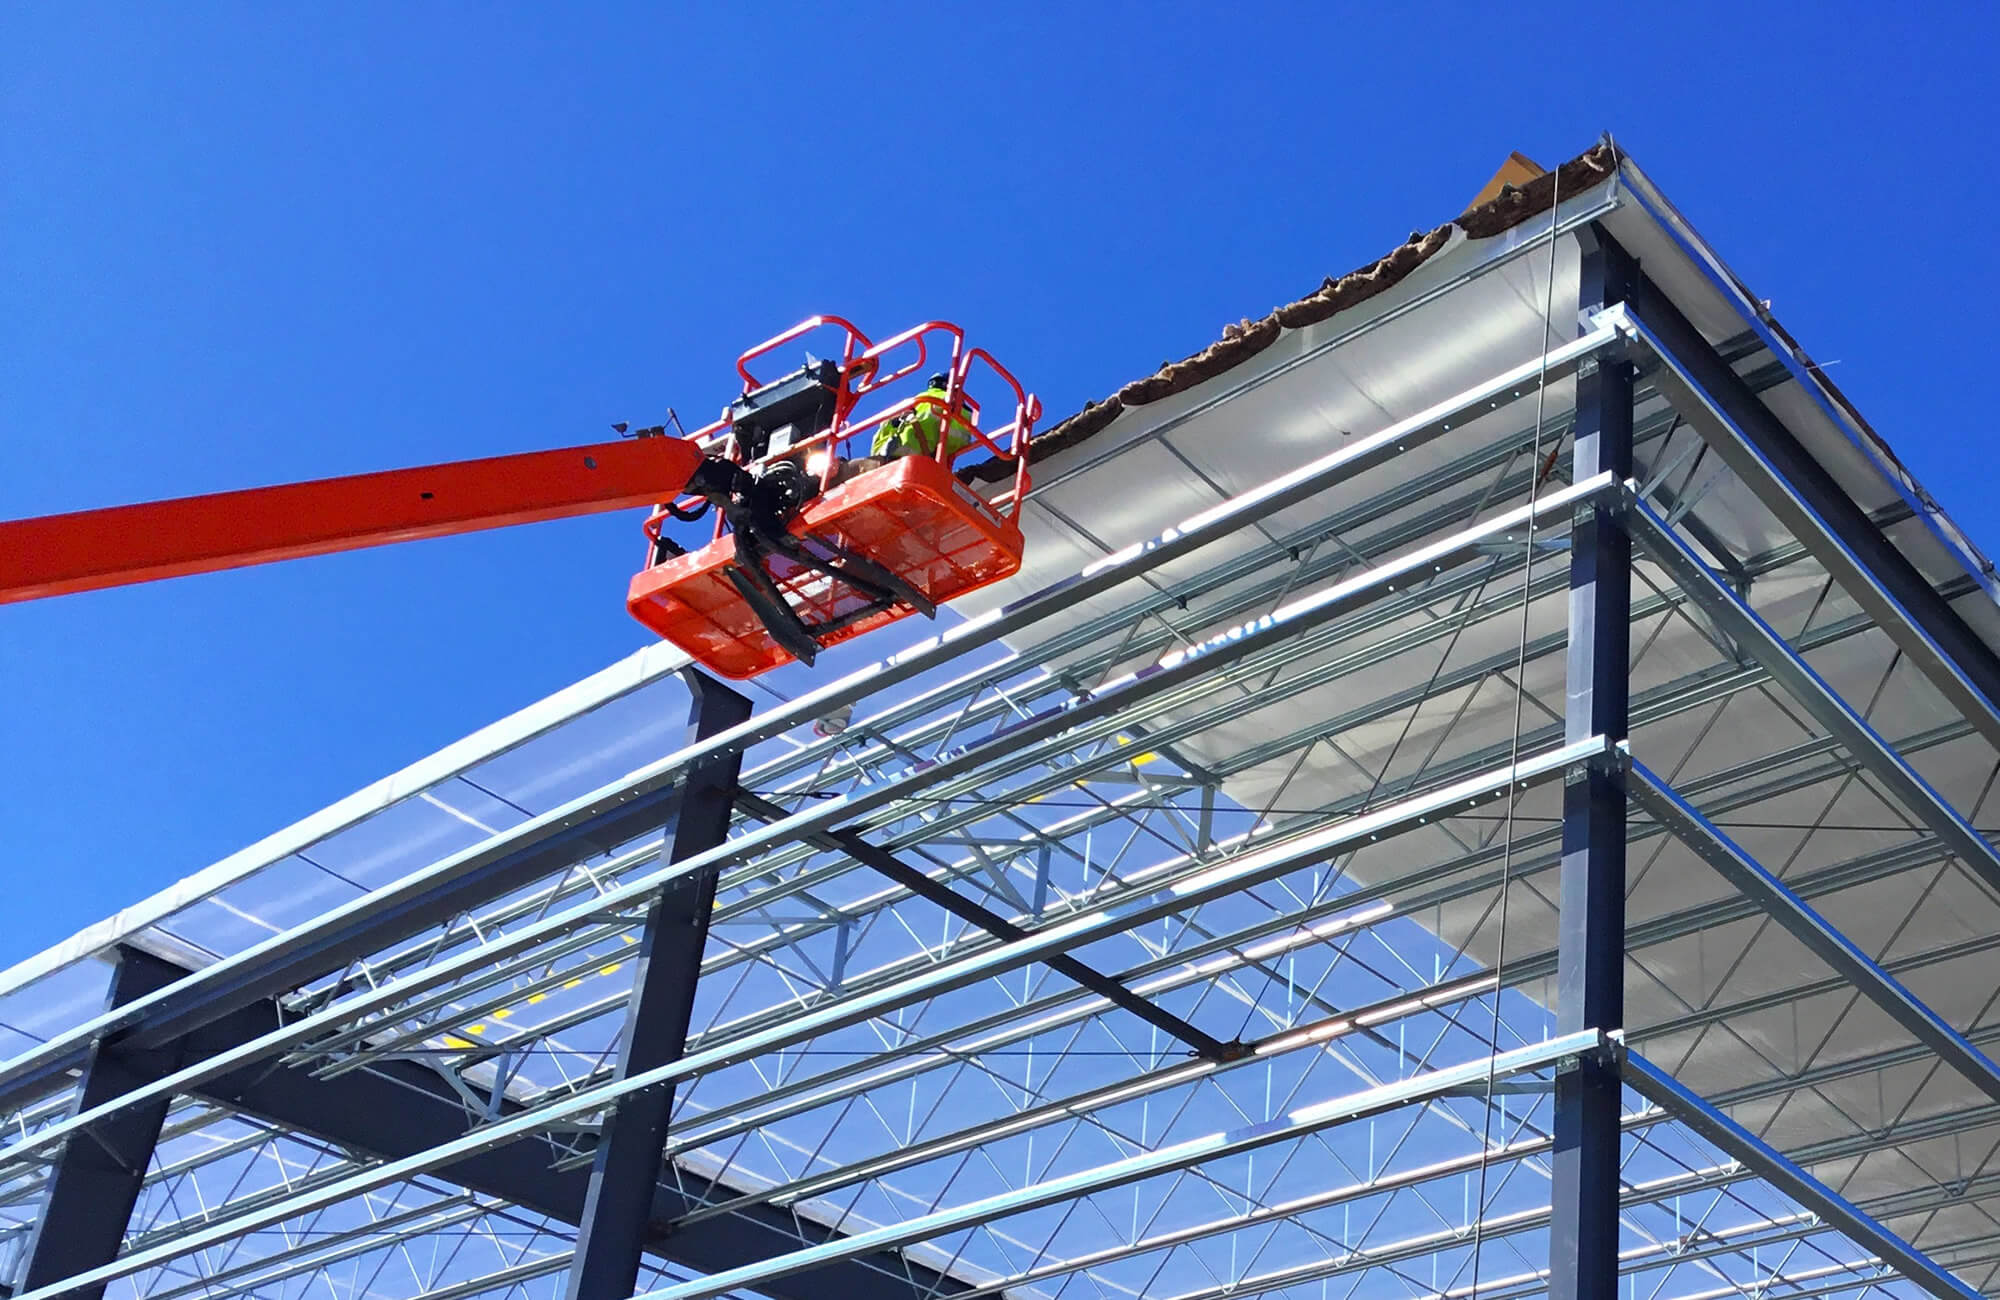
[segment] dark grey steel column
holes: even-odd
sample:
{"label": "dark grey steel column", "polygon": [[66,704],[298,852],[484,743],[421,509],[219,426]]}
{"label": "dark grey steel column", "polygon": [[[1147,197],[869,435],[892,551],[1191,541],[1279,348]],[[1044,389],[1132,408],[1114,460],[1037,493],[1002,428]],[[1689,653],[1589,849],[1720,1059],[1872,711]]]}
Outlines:
{"label": "dark grey steel column", "polygon": [[[26,1252],[22,1289],[29,1292],[110,1262],[118,1253],[171,1101],[171,1097],[124,1109],[67,1141],[52,1167],[41,1212]],[[146,1050],[129,1050],[101,1042],[93,1048],[82,1073],[77,1111],[87,1110],[171,1073],[180,1064],[180,1044]],[[107,1009],[155,992],[186,973],[135,948],[122,948],[111,980]],[[81,1300],[98,1300],[106,1289],[102,1284],[73,1292]]]}
{"label": "dark grey steel column", "polygon": [[[670,1085],[626,1097],[605,1119],[587,1191],[567,1291],[570,1300],[623,1300],[634,1293],[660,1177],[674,1095]],[[620,1080],[678,1059],[684,1048],[716,886],[716,873],[711,870],[659,895],[648,914],[614,1077]],[[680,861],[724,842],[742,765],[740,750],[696,765],[687,773],[671,833],[670,860]],[[689,744],[702,740],[748,720],[751,710],[748,698],[691,669],[682,673],[693,694]]]}
{"label": "dark grey steel column", "polygon": [[[1626,800],[1620,776],[1595,767],[1565,783],[1556,1002],[1557,1034],[1622,1028],[1626,853]],[[1615,1300],[1617,1295],[1620,1134],[1620,1087],[1615,1067],[1591,1059],[1557,1077],[1550,1247],[1550,1300]],[[1570,742],[1598,735],[1622,741],[1628,734],[1631,562],[1630,538],[1617,518],[1592,510],[1579,518],[1572,535],[1565,734]],[[1633,379],[1629,362],[1609,356],[1578,379],[1573,476],[1578,480],[1608,470],[1625,479],[1633,473]],[[1584,230],[1579,303],[1587,310],[1625,301],[1636,271],[1628,255]]]}

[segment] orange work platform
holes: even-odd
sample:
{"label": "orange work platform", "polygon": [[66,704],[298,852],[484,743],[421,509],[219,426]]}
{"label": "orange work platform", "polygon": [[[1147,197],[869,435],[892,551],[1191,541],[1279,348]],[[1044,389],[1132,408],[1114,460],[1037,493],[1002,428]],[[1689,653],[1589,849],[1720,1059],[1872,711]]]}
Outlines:
{"label": "orange work platform", "polygon": [[[818,540],[869,558],[938,605],[1015,574],[1021,566],[1024,543],[1020,527],[960,481],[937,458],[909,456],[828,489],[805,506],[789,526],[792,535],[809,545]],[[700,550],[672,558],[635,575],[628,590],[628,609],[640,622],[705,665],[733,679],[747,679],[795,659],[766,628],[729,572],[738,560],[734,536],[726,533]],[[772,555],[767,570],[789,606],[823,646],[833,645],[917,612],[905,602],[883,604],[845,582],[780,555]]]}
{"label": "orange work platform", "polygon": [[[838,316],[813,316],[738,356],[741,391],[714,423],[688,433],[676,417],[625,440],[0,522],[0,604],[485,529],[650,505],[646,567],[630,584],[627,605],[639,621],[720,674],[742,679],[795,660],[811,664],[819,650],[1013,575],[1022,565],[1023,537],[1015,519],[1030,488],[1027,454],[1041,405],[1014,376],[949,321],[925,321],[877,343]],[[965,454],[981,455],[1012,484],[990,502],[957,480],[952,464]],[[666,520],[690,522],[713,512],[710,544],[691,555],[659,530]],[[803,368],[761,383],[750,365],[810,343]],[[841,483],[833,469],[863,450],[889,462]],[[1010,421],[982,427],[982,392],[992,414]]]}

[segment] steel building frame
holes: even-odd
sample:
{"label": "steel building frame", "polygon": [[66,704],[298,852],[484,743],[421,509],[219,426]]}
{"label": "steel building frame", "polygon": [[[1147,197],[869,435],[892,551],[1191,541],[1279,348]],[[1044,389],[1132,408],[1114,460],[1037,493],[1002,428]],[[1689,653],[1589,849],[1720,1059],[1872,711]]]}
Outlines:
{"label": "steel building frame", "polygon": [[[620,780],[535,812],[298,926],[189,970],[128,943],[103,1008],[0,1064],[0,1273],[17,1297],[262,1295],[942,1297],[1122,1294],[1206,1300],[1261,1294],[1484,1296],[1994,1295],[2000,1278],[2000,1020],[1933,1005],[1936,974],[2000,970],[1993,931],[1910,947],[1898,938],[1939,884],[2000,893],[2000,856],[1968,806],[1938,776],[1973,753],[2000,771],[2000,661],[1954,602],[1981,596],[1979,575],[1927,578],[1892,537],[1908,506],[1860,506],[1764,401],[1802,376],[1757,319],[1713,343],[1618,241],[1600,205],[1557,210],[1542,228],[1577,245],[1575,330],[1487,379],[940,636],[769,710],[698,677],[686,743]],[[1667,1014],[1632,1014],[1635,960],[1744,930],[1793,942],[1812,968],[1769,988],[1716,980]],[[1827,860],[1763,861],[1746,816],[1832,793],[1797,843],[1824,837],[1834,800],[1864,789],[1897,819]],[[1698,513],[1708,455],[1790,535],[1750,551]],[[1696,762],[1715,720],[1753,704],[1800,725],[1724,762]],[[1781,1062],[1745,1025],[1837,1006],[1818,1048]],[[1361,771],[1360,787],[1302,807],[1285,800],[1313,758]],[[1645,878],[1672,854],[1712,876],[1627,919]],[[1893,899],[1910,913],[1886,940],[1847,933],[1854,898]],[[1881,702],[1891,679],[1946,702],[1950,716],[1916,727]],[[1826,1049],[1859,1006],[1897,1036],[1852,1052]],[[844,735],[805,739],[802,725],[850,702],[863,712]],[[1879,1116],[1848,1116],[1845,1089],[1872,1078],[1886,1088]],[[1788,583],[1811,608],[1781,631],[1765,592]],[[1758,1070],[1702,1083],[1715,1041]],[[1848,1121],[1803,1139],[1783,1121],[1804,1106]],[[1424,655],[1427,672],[1315,704]],[[1881,657],[1868,698],[1842,684],[1863,652]],[[1973,1151],[1951,1178],[1925,1164],[1937,1143]],[[1256,773],[1285,773],[1262,808],[1238,798]],[[1359,761],[1357,736],[1393,740],[1379,764]],[[1508,948],[1510,912],[1535,944]],[[1539,452],[1568,447],[1554,478]]]}

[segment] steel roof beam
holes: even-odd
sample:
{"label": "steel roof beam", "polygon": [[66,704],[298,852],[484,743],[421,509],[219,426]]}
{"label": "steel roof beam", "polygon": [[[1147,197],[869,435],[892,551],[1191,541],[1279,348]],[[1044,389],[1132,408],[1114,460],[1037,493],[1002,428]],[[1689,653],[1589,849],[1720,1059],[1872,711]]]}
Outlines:
{"label": "steel roof beam", "polygon": [[1635,761],[1628,772],[1628,783],[1652,815],[1729,882],[1905,1030],[1928,1047],[1991,1100],[2000,1104],[2000,1068],[1815,910],[1720,830],[1660,777]]}
{"label": "steel roof beam", "polygon": [[1657,285],[1640,275],[1626,318],[1634,340],[1660,364],[1654,380],[1768,509],[1791,530],[1948,700],[2000,750],[2000,657],[1980,639],[1897,546],[1741,379]]}
{"label": "steel roof beam", "polygon": [[[846,855],[921,898],[974,925],[1004,943],[1028,938],[1029,932],[1000,915],[853,832],[842,830],[812,836],[813,842]],[[1047,958],[1045,964],[1089,992],[1159,1028],[1204,1058],[1221,1061],[1239,1054],[1240,1045],[1225,1043],[1071,955],[1060,953]],[[740,792],[737,799],[767,821],[779,820],[787,815],[783,809],[754,793]]]}
{"label": "steel roof beam", "polygon": [[[276,1125],[386,1162],[415,1157],[461,1137],[479,1118],[462,1095],[433,1070],[411,1062],[388,1062],[328,1082],[296,1069],[257,1067],[201,1085],[197,1096]],[[530,1133],[513,1142],[469,1151],[434,1168],[439,1178],[569,1225],[581,1223],[592,1174],[587,1169],[557,1167],[572,1152],[566,1141]],[[648,1230],[644,1249],[681,1266],[701,1273],[735,1266],[795,1247],[812,1222],[785,1212],[755,1209],[713,1221],[702,1232],[670,1236]],[[879,1300],[899,1277],[914,1297],[954,1294],[963,1283],[887,1252],[788,1285],[779,1300]],[[648,1199],[646,1223],[666,1222],[711,1198],[734,1194],[682,1169],[655,1174]],[[248,1011],[233,1015],[247,1033],[266,1018]],[[184,1252],[176,1243],[162,1243],[157,1252],[164,1259]],[[518,1104],[503,1102],[498,1112],[508,1119],[521,1114]]]}
{"label": "steel roof beam", "polygon": [[1881,1225],[1877,1221],[1642,1056],[1628,1052],[1623,1063],[1622,1077],[1626,1085],[1661,1107],[1720,1150],[1754,1170],[1762,1179],[1837,1227],[1853,1241],[1893,1266],[1905,1277],[1941,1300],[1982,1300],[1980,1294]]}
{"label": "steel roof beam", "polygon": [[1681,589],[1754,659],[1878,781],[1943,842],[1973,874],[2000,895],[2000,854],[1938,793],[1734,591],[1707,567],[1665,521],[1632,494],[1628,483],[1628,522],[1635,539],[1652,559],[1670,574]]}

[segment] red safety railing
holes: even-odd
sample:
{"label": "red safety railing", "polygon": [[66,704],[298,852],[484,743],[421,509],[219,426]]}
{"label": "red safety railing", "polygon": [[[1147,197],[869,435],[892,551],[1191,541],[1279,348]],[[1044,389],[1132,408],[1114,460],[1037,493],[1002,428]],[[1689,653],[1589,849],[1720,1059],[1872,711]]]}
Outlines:
{"label": "red safety railing", "polygon": [[738,359],[737,370],[744,383],[744,392],[749,393],[762,385],[749,369],[749,363],[783,346],[829,325],[839,327],[844,333],[842,368],[845,373],[859,354],[868,351],[872,346],[866,335],[843,317],[816,314],[741,354]]}
{"label": "red safety railing", "polygon": [[[940,340],[949,340],[948,359],[937,370],[948,377],[938,447],[931,454],[950,470],[960,456],[982,447],[997,458],[1014,462],[1011,487],[988,502],[1004,519],[1016,516],[1032,485],[1028,470],[1030,441],[1041,412],[1040,402],[984,348],[966,348],[963,329],[947,321],[929,320],[874,344],[852,323],[838,316],[818,314],[744,352],[736,365],[746,393],[762,385],[749,363],[821,329],[834,326],[843,331],[840,392],[829,428],[776,454],[818,471],[821,491],[831,487],[838,467],[858,447],[865,456],[875,430],[936,400],[914,393],[855,420],[854,411],[863,399],[928,370]],[[967,390],[967,379],[976,372],[998,381],[1013,400],[1013,418],[997,430],[982,429],[977,422],[982,406]],[[658,543],[660,528],[672,511],[662,505],[642,525],[650,545]],[[743,464],[742,449],[730,431],[720,451]],[[727,429],[725,418],[691,436],[699,440]],[[700,498],[684,497],[674,504],[683,511],[700,506]],[[967,436],[967,446],[953,448],[952,430]],[[720,538],[725,524],[718,510],[713,535]]]}

